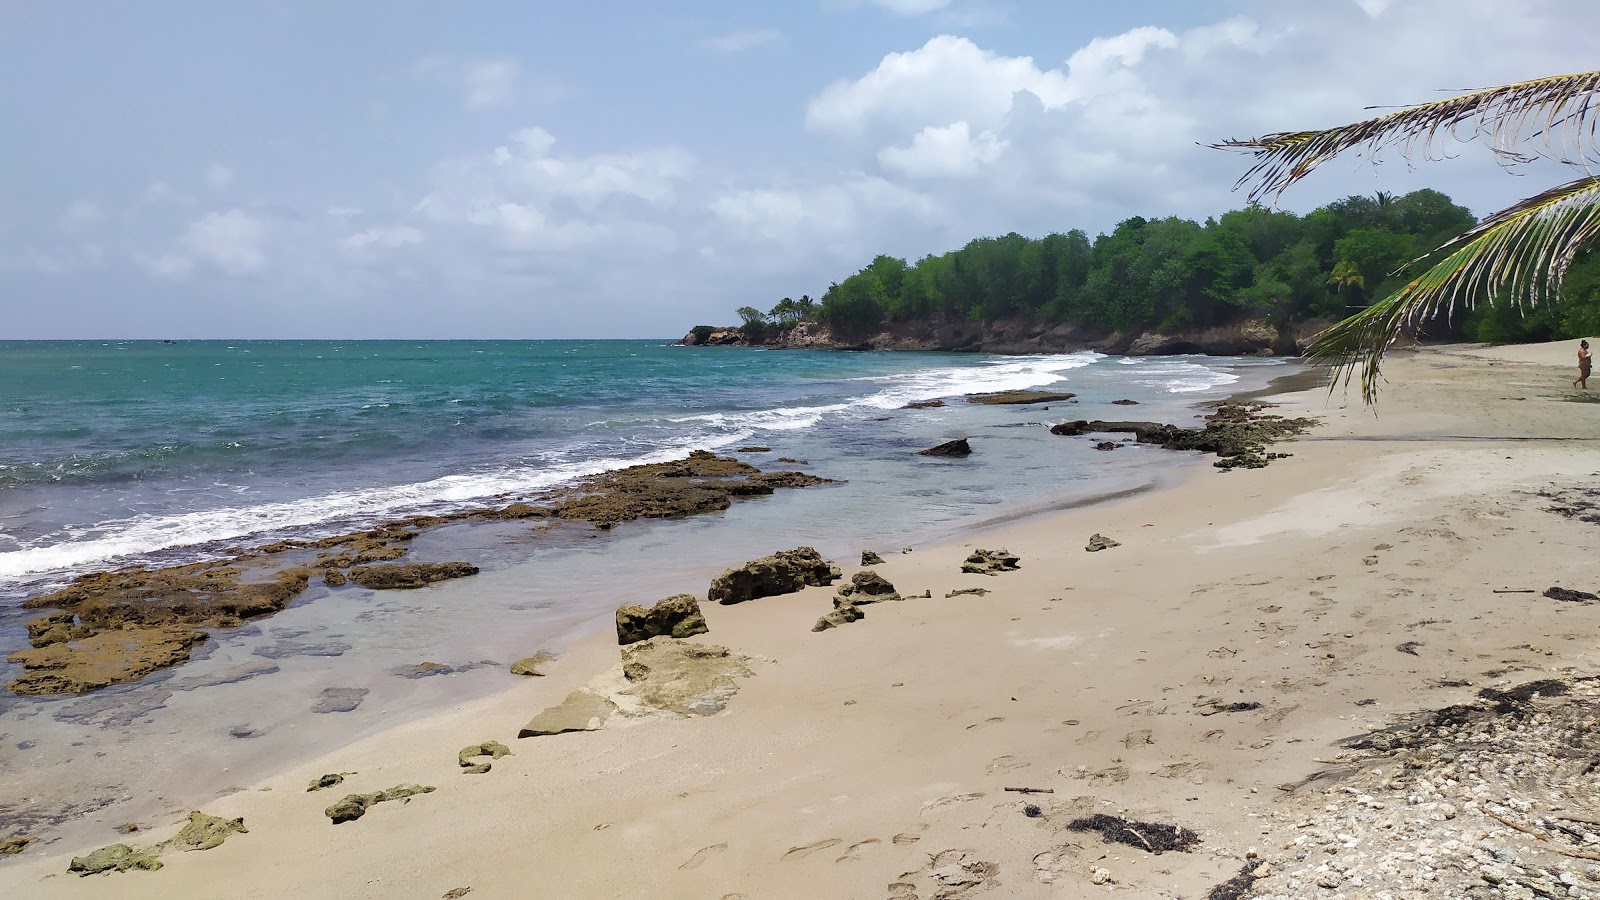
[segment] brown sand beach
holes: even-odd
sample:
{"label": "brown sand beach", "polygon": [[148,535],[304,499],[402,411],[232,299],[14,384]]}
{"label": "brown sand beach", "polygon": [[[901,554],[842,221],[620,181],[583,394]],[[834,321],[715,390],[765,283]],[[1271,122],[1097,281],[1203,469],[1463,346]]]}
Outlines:
{"label": "brown sand beach", "polygon": [[[705,601],[705,583],[736,560],[705,560],[698,598],[709,630],[677,644],[716,648],[686,655],[666,637],[626,648],[633,666],[623,672],[613,636],[592,638],[508,691],[358,742],[203,805],[203,812],[248,827],[202,853],[166,846],[161,869],[76,877],[67,866],[93,847],[34,846],[0,866],[0,895],[11,897],[442,897],[751,898],[1178,897],[1587,897],[1600,895],[1600,737],[1595,736],[1600,600],[1545,597],[1548,588],[1593,591],[1600,413],[1570,386],[1570,346],[1424,349],[1395,355],[1377,414],[1320,387],[1272,396],[1278,415],[1321,417],[1309,435],[1273,448],[1293,455],[1261,470],[1223,471],[1197,464],[1174,486],[1108,504],[1041,514],[937,546],[873,547],[886,561],[872,567],[906,599],[863,606],[864,619],[812,631],[859,565],[839,559],[846,581],[726,606]],[[577,728],[610,713],[602,729],[517,738],[533,718],[587,684]],[[436,789],[372,804],[359,819],[333,825],[325,810],[345,797],[412,785]],[[1004,547],[1021,567],[993,575],[961,573],[967,555]],[[188,809],[141,833],[105,837],[141,848],[175,837]],[[306,784],[333,772],[343,782],[312,793]],[[677,690],[650,690],[677,671]],[[1116,545],[1085,550],[1097,533]]]}

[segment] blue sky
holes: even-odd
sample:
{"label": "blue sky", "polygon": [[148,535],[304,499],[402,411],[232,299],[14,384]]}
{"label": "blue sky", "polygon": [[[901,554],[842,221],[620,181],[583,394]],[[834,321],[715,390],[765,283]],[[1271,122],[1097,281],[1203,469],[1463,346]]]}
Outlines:
{"label": "blue sky", "polygon": [[[1366,105],[1416,102],[1458,89],[1590,68],[1600,7],[1554,0],[1263,0],[1091,3],[985,0],[796,0],[792,2],[437,3],[433,2],[61,2],[0,4],[0,298],[0,338],[147,337],[658,337],[733,318],[732,309],[823,290],[883,251],[916,258],[988,234],[1107,229],[1128,215],[1204,217],[1243,204],[1230,189],[1245,162],[1195,142],[1354,120]],[[1293,189],[1281,205],[1302,211],[1348,193],[1440,187],[1482,215],[1550,182],[1545,173],[1509,178],[1477,147],[1444,164],[1339,162]]]}

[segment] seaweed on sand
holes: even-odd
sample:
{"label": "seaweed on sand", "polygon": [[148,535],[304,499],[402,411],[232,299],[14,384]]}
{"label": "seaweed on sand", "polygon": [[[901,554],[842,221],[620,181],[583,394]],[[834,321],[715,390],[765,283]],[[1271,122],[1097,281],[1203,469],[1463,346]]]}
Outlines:
{"label": "seaweed on sand", "polygon": [[1067,830],[1077,832],[1097,832],[1106,843],[1119,843],[1142,849],[1157,855],[1170,850],[1185,851],[1201,840],[1195,832],[1177,825],[1132,821],[1116,816],[1097,814],[1092,816],[1076,819],[1067,825]]}

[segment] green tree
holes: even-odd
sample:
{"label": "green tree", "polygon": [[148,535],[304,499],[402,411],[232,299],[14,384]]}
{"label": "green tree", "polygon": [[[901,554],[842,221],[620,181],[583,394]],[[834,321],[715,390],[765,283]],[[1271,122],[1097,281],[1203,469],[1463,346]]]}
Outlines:
{"label": "green tree", "polygon": [[1403,331],[1412,330],[1457,307],[1510,302],[1529,310],[1561,296],[1563,278],[1580,253],[1600,237],[1600,176],[1588,172],[1600,159],[1592,143],[1600,121],[1600,70],[1516,83],[1413,106],[1348,125],[1328,129],[1272,133],[1259,138],[1226,141],[1214,147],[1249,152],[1256,160],[1238,183],[1252,184],[1251,201],[1277,196],[1317,167],[1346,151],[1359,148],[1372,159],[1388,148],[1407,153],[1444,135],[1483,143],[1506,164],[1541,159],[1573,167],[1582,175],[1493,214],[1408,265],[1403,283],[1385,298],[1319,335],[1310,351],[1314,358],[1331,362],[1347,381],[1359,370],[1364,400],[1375,403],[1380,369],[1386,350]]}
{"label": "green tree", "polygon": [[1364,290],[1366,282],[1359,266],[1350,260],[1344,260],[1336,265],[1327,279],[1327,283],[1338,291],[1342,292],[1351,287],[1357,291]]}
{"label": "green tree", "polygon": [[843,332],[860,333],[880,325],[884,317],[887,297],[877,276],[868,268],[832,286],[824,295],[821,305],[821,316],[824,321]]}

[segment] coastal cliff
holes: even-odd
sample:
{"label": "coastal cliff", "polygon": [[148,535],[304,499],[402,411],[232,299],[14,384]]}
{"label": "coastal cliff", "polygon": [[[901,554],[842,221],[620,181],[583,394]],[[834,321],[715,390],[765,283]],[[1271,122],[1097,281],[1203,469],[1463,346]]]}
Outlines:
{"label": "coastal cliff", "polygon": [[1049,324],[1018,317],[984,323],[963,320],[933,319],[890,323],[873,332],[843,333],[823,323],[803,322],[786,329],[767,328],[752,335],[739,327],[698,326],[677,342],[686,346],[754,346],[781,349],[946,351],[1013,354],[1091,351],[1127,356],[1198,354],[1225,356],[1260,355],[1300,355],[1308,339],[1328,323],[1303,322],[1284,330],[1262,319],[1246,319],[1227,324],[1193,329],[1116,331],[1078,324]]}

